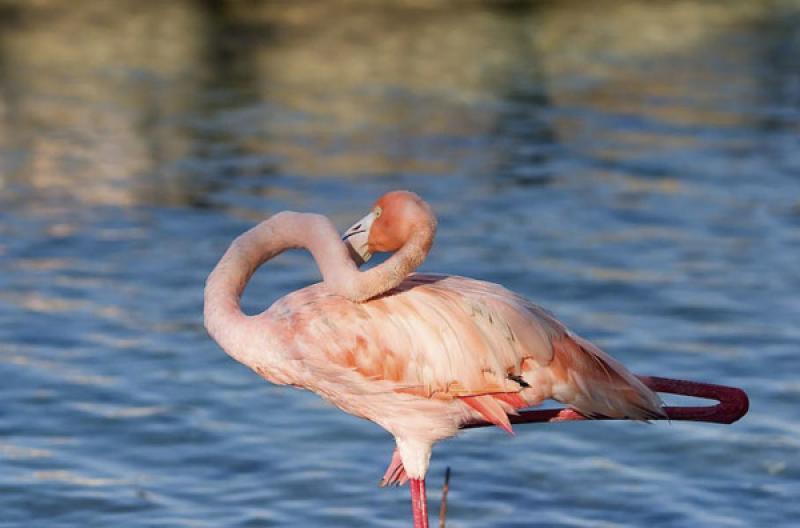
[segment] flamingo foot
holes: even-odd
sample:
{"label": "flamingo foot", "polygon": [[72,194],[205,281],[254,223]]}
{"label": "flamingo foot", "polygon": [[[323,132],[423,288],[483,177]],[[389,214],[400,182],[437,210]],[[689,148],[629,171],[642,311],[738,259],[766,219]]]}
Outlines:
{"label": "flamingo foot", "polygon": [[557,415],[549,420],[551,422],[574,421],[577,420],[586,420],[585,416],[572,409],[564,408],[559,411]]}
{"label": "flamingo foot", "polygon": [[413,524],[414,528],[429,528],[428,521],[427,502],[425,484],[425,479],[410,479],[410,486],[412,506]]}
{"label": "flamingo foot", "polygon": [[391,461],[386,471],[379,484],[380,487],[395,486],[402,486],[409,480],[402,462],[398,449],[395,447]]}

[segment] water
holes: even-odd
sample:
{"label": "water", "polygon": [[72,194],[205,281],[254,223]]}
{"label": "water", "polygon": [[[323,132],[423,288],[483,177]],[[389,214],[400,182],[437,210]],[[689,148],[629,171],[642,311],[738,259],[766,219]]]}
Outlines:
{"label": "water", "polygon": [[[794,2],[734,2],[433,4],[412,2],[389,8],[343,2],[316,4],[67,2],[2,2],[0,16],[0,526],[135,526],[408,526],[408,490],[376,488],[392,449],[391,438],[377,427],[334,410],[311,394],[269,385],[229,359],[207,337],[201,325],[202,282],[230,239],[260,219],[283,209],[321,211],[345,229],[385,190],[410,187],[428,199],[440,216],[439,238],[424,269],[497,281],[543,304],[638,372],[742,386],[751,395],[752,412],[736,425],[599,423],[519,427],[515,439],[494,430],[471,431],[436,448],[429,486],[437,488],[446,465],[453,468],[448,527],[791,526],[800,515],[800,390],[798,357],[800,292],[800,5]],[[270,262],[247,290],[245,308],[255,313],[282,295],[319,279],[312,260],[299,251]]]}

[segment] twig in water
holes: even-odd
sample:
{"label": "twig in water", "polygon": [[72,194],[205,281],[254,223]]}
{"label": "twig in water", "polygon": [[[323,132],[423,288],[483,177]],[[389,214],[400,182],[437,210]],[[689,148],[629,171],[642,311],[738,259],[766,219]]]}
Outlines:
{"label": "twig in water", "polygon": [[449,483],[451,471],[449,465],[446,469],[444,482],[442,490],[442,495],[439,516],[439,528],[445,528],[447,512],[447,500],[449,489]]}

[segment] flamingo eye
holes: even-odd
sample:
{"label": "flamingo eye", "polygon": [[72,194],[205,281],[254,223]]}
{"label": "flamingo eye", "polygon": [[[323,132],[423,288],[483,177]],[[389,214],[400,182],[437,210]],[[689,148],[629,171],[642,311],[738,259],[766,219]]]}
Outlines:
{"label": "flamingo eye", "polygon": [[376,218],[378,218],[380,217],[382,213],[382,209],[381,207],[377,207],[374,212]]}

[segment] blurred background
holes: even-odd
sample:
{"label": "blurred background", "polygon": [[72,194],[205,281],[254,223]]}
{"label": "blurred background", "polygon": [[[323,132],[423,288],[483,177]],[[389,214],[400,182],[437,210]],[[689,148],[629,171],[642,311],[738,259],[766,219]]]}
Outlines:
{"label": "blurred background", "polygon": [[[751,395],[751,413],[737,425],[600,423],[518,427],[515,439],[495,430],[475,430],[436,447],[430,481],[432,511],[445,465],[453,468],[448,527],[792,526],[800,516],[800,390],[798,353],[800,298],[800,1],[332,1],[328,2],[0,0],[0,526],[231,527],[294,526],[408,526],[408,489],[377,489],[394,444],[383,430],[335,410],[311,394],[270,385],[228,358],[204,333],[201,314],[203,280],[234,235],[283,208],[321,212],[345,229],[384,191],[406,187],[426,197],[441,218],[438,239],[423,269],[497,281],[545,306],[639,373],[701,380],[744,387]],[[248,312],[260,311],[282,295],[320,279],[309,256],[293,251],[271,262],[256,276],[244,299]]]}

